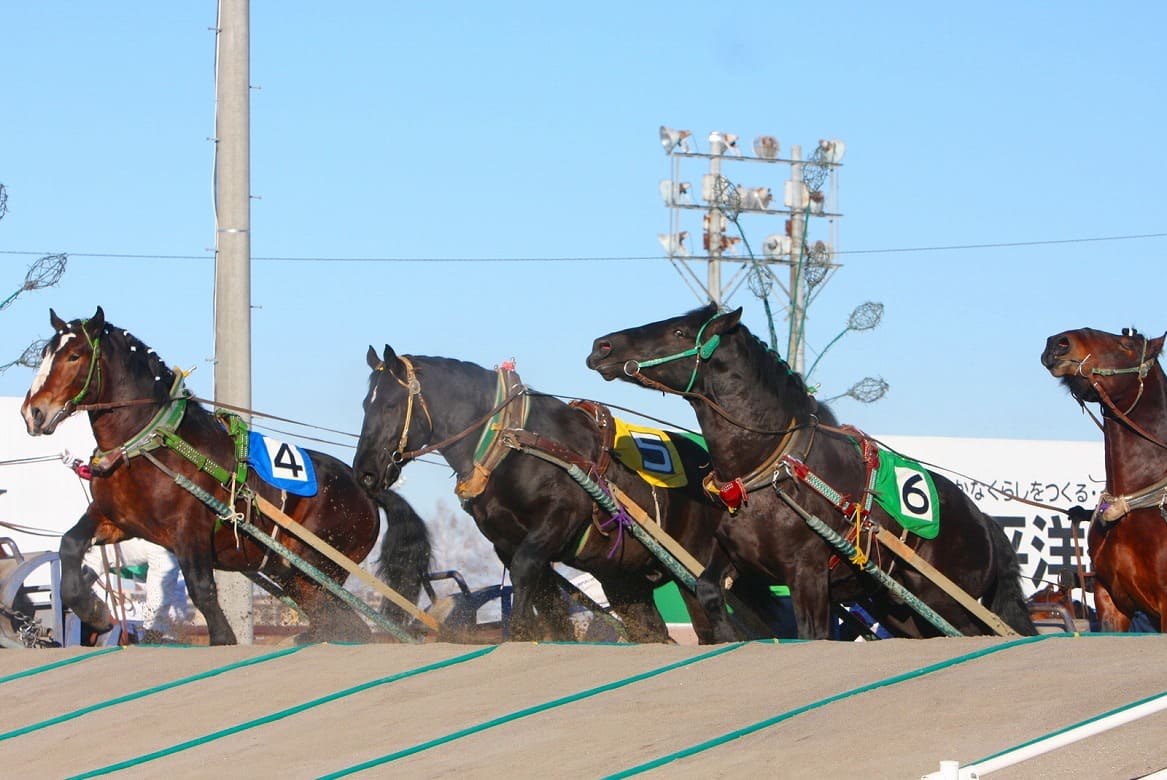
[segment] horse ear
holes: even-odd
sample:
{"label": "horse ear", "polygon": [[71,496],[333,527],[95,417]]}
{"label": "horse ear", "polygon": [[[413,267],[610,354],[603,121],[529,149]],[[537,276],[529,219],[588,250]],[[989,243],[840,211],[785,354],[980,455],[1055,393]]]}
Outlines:
{"label": "horse ear", "polygon": [[85,324],[85,328],[91,338],[100,333],[105,327],[105,316],[102,307],[98,306],[93,317],[88,320]]}
{"label": "horse ear", "polygon": [[1151,339],[1149,342],[1149,352],[1152,357],[1157,357],[1161,354],[1164,344],[1165,339],[1167,339],[1167,332],[1165,334],[1159,337]]}
{"label": "horse ear", "polygon": [[367,363],[371,370],[381,370],[384,365],[374,348],[370,344],[367,354]]}
{"label": "horse ear", "polygon": [[392,347],[387,344],[384,347],[382,359],[385,365],[388,365],[396,363],[398,359],[396,354]]}
{"label": "horse ear", "polygon": [[57,315],[54,309],[50,308],[50,322],[54,332],[62,332],[67,326],[67,322],[65,321]]}
{"label": "horse ear", "polygon": [[711,324],[711,332],[725,333],[739,325],[743,310],[742,306],[737,309],[726,313],[713,320]]}

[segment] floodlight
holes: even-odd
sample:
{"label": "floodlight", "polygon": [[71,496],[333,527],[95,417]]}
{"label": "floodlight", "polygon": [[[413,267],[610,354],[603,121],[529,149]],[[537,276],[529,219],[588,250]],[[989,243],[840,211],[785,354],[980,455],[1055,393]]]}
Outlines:
{"label": "floodlight", "polygon": [[738,145],[738,135],[714,131],[709,134],[710,155],[721,155],[725,154],[727,150],[737,156],[743,156]]}
{"label": "floodlight", "polygon": [[845,152],[845,143],[838,139],[831,139],[829,140],[819,140],[819,147],[822,152],[824,161],[831,164],[840,164]]}
{"label": "floodlight", "polygon": [[739,187],[738,191],[741,197],[741,208],[752,210],[767,210],[773,198],[771,189],[767,187]]}
{"label": "floodlight", "polygon": [[688,205],[692,205],[693,201],[690,195],[691,186],[691,182],[675,182],[668,179],[660,181],[659,191],[662,198],[667,206]]}
{"label": "floodlight", "polygon": [[681,151],[687,153],[691,151],[687,139],[691,136],[691,132],[687,130],[676,130],[662,125],[660,128],[660,137],[661,143],[666,153],[670,154],[679,146]]}
{"label": "floodlight", "polygon": [[754,139],[753,144],[753,148],[756,156],[760,158],[772,160],[777,159],[779,152],[779,141],[775,136],[763,135]]}
{"label": "floodlight", "polygon": [[687,257],[691,255],[683,242],[687,239],[688,231],[682,231],[676,234],[658,234],[658,240],[670,258],[678,256]]}
{"label": "floodlight", "polygon": [[765,238],[762,245],[763,253],[766,258],[774,260],[786,258],[790,253],[792,242],[790,237],[782,234],[772,234]]}

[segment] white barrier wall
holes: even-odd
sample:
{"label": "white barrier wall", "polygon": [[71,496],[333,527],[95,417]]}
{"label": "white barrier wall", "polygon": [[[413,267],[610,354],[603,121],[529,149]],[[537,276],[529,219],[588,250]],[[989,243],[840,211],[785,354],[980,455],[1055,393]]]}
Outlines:
{"label": "white barrier wall", "polygon": [[[1057,579],[1058,571],[1077,568],[1072,535],[1064,511],[1041,509],[1007,498],[996,489],[1063,510],[1075,505],[1094,507],[1105,483],[1102,442],[887,436],[875,437],[898,452],[921,461],[949,477],[983,509],[1002,523],[1020,556],[1027,594]],[[66,421],[52,437],[29,437],[18,410],[23,398],[0,397],[0,487],[8,491],[0,496],[0,521],[44,529],[58,535],[72,526],[88,504],[86,485],[58,460],[22,464],[15,461],[44,457],[58,458],[65,451],[86,459],[95,447],[86,415],[78,414]],[[23,552],[58,549],[58,539],[35,536],[0,527],[0,536],[12,537]],[[1078,528],[1081,541],[1085,545],[1085,527]],[[422,507],[423,515],[432,510]]]}
{"label": "white barrier wall", "polygon": [[[89,503],[87,486],[59,457],[66,451],[86,461],[96,447],[86,414],[77,414],[65,421],[52,436],[31,437],[27,434],[19,410],[24,398],[0,397],[0,489],[7,491],[0,495],[0,522],[44,530],[49,536],[34,535],[0,525],[0,537],[11,538],[23,554],[46,550],[55,551],[59,548],[59,535],[74,525]],[[29,584],[47,584],[48,573],[38,571],[37,575],[28,580]]]}
{"label": "white barrier wall", "polygon": [[[1019,554],[1027,596],[1048,583],[1056,583],[1059,571],[1075,571],[1078,565],[1072,531],[1064,510],[1076,505],[1093,509],[1105,487],[1104,455],[1101,441],[1093,442],[888,436],[875,436],[892,449],[923,462],[953,480],[982,510],[1001,521]],[[1086,523],[1080,523],[1077,530],[1084,570],[1091,570],[1085,547]],[[1064,511],[1040,508],[1004,497],[1007,493]]]}

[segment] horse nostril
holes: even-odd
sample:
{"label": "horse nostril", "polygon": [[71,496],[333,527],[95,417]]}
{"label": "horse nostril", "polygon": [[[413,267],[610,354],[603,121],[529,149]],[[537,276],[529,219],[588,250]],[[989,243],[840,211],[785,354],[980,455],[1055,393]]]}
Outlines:
{"label": "horse nostril", "polygon": [[612,350],[612,346],[610,342],[606,341],[601,341],[596,346],[596,351],[605,356],[609,354]]}
{"label": "horse nostril", "polygon": [[1064,355],[1070,351],[1070,345],[1068,339],[1062,338],[1057,342],[1055,349],[1055,354],[1059,356]]}

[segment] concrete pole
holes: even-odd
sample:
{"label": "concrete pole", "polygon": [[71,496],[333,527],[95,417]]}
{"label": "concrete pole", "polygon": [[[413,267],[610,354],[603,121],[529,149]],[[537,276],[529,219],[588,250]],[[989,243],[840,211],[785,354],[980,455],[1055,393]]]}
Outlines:
{"label": "concrete pole", "polygon": [[721,163],[720,156],[724,153],[726,146],[722,136],[718,131],[709,135],[710,151],[710,169],[707,190],[707,194],[711,196],[711,205],[706,214],[707,224],[704,238],[706,253],[708,258],[707,273],[707,291],[711,303],[720,308],[722,302],[721,289],[721,261],[723,237],[722,226],[723,212],[720,207],[723,194],[721,190]]}
{"label": "concrete pole", "polygon": [[804,249],[805,237],[805,204],[803,200],[803,167],[801,163],[801,145],[792,145],[791,150],[791,183],[792,195],[790,208],[791,212],[791,261],[789,290],[790,300],[789,314],[790,328],[787,352],[787,359],[792,369],[799,372],[803,370],[805,361],[804,332],[806,312],[805,266],[799,262],[805,263]]}
{"label": "concrete pole", "polygon": [[[217,401],[245,408],[251,408],[250,224],[249,123],[249,0],[220,0],[217,51],[215,184],[216,223],[214,396]],[[252,582],[240,573],[215,572],[219,599],[240,644],[252,644],[254,640]]]}

